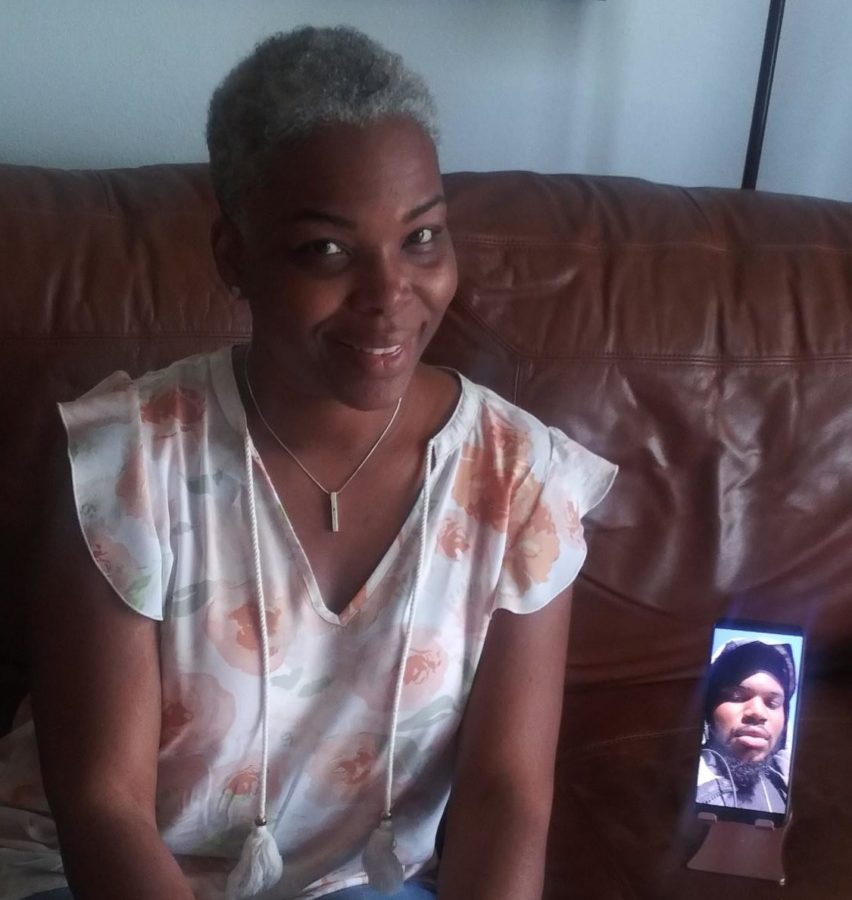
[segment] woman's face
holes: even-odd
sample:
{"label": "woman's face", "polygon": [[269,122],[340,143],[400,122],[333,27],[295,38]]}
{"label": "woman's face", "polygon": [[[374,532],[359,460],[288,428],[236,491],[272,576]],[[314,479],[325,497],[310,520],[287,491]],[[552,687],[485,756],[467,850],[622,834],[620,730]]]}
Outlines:
{"label": "woman's face", "polygon": [[446,226],[446,209],[434,145],[420,127],[407,119],[392,119],[366,126],[332,125],[305,140],[284,146],[270,157],[262,182],[244,201],[239,229],[223,223],[213,241],[222,274],[238,284],[253,309],[253,351],[262,359],[265,377],[276,372],[287,388],[307,397],[333,398],[351,407],[367,410],[391,406],[403,394],[425,349],[455,291],[457,280],[454,252]]}

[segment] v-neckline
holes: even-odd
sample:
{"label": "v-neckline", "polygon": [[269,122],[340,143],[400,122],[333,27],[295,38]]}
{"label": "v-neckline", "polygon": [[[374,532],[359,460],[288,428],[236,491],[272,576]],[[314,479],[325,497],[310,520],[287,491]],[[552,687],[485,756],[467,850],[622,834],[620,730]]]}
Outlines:
{"label": "v-neckline", "polygon": [[[332,611],[325,603],[310,561],[271,479],[247,426],[247,417],[238,386],[233,355],[236,346],[221,349],[222,358],[212,360],[213,381],[226,417],[234,429],[241,435],[247,433],[252,459],[263,475],[264,490],[268,492],[283,524],[283,533],[291,549],[312,608],[323,620],[333,625],[344,627],[357,617],[358,613],[372,602],[378,583],[385,580],[393,564],[399,557],[400,547],[411,533],[412,525],[422,513],[423,485],[401,526],[377,565],[360,588],[339,613]],[[460,421],[469,415],[467,380],[459,373],[449,369],[459,382],[459,395],[456,405],[444,425],[433,439],[439,461],[460,439],[463,429]]]}
{"label": "v-neckline", "polygon": [[377,565],[360,588],[338,614],[326,605],[308,556],[294,528],[283,503],[270,477],[262,459],[249,432],[249,443],[253,462],[262,473],[264,489],[271,496],[275,509],[279,512],[285,538],[293,551],[293,558],[297,565],[312,607],[321,618],[331,624],[344,627],[356,617],[358,613],[372,602],[375,594],[376,583],[385,579],[392,565],[399,558],[399,548],[411,530],[411,526],[421,514],[423,499],[423,490],[422,486],[401,527],[385,551]]}

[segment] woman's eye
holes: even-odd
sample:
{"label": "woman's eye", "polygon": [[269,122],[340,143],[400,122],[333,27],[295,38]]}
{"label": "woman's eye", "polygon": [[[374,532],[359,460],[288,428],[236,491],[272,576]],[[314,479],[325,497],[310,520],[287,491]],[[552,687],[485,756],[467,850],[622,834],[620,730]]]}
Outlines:
{"label": "woman's eye", "polygon": [[309,260],[313,258],[333,258],[346,253],[345,249],[336,241],[329,239],[317,239],[299,243],[295,245],[295,253],[299,256]]}
{"label": "woman's eye", "polygon": [[335,256],[344,252],[342,247],[334,241],[328,240],[317,240],[304,245],[303,249],[318,255],[327,257],[331,256]]}
{"label": "woman's eye", "polygon": [[416,230],[409,235],[406,241],[407,245],[416,245],[418,246],[427,245],[433,242],[439,233],[439,229],[428,227],[424,227]]}
{"label": "woman's eye", "polygon": [[303,269],[326,274],[336,274],[344,271],[350,260],[351,255],[349,250],[343,245],[334,240],[328,239],[314,239],[297,244],[291,252],[293,263]]}

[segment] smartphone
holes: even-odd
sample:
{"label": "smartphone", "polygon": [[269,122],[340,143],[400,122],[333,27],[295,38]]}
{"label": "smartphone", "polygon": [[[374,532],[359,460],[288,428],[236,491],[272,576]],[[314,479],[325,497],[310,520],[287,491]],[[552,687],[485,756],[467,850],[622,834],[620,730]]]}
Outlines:
{"label": "smartphone", "polygon": [[749,823],[768,820],[777,826],[785,822],[789,814],[798,714],[800,707],[805,635],[801,627],[724,619],[714,625],[702,697],[702,734],[696,781],[695,807],[700,817]]}

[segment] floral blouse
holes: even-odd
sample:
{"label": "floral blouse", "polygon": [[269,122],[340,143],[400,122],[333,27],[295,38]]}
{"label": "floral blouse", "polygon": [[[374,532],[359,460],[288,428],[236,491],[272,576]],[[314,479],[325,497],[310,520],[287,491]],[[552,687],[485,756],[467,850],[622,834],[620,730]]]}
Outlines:
{"label": "floral blouse", "polygon": [[[261,758],[261,661],[244,458],[245,419],[229,348],[187,359],[134,381],[121,371],[60,410],[67,430],[78,517],[93,560],[123,602],[161,624],[162,729],[158,763],[157,818],[162,837],[182,866],[198,898],[219,898],[255,814]],[[394,819],[398,854],[407,877],[434,873],[436,829],[449,796],[456,736],[492,612],[534,613],[572,583],[587,553],[580,518],[606,495],[617,469],[552,428],[460,375],[461,396],[451,418],[437,436],[426,532],[427,559],[404,676],[394,762]],[[360,855],[381,813],[395,675],[404,643],[403,613],[412,585],[421,529],[422,494],[382,561],[349,605],[339,615],[326,608],[305,554],[259,457],[254,451],[256,510],[262,558],[271,676],[267,818],[285,862],[280,896],[310,898],[366,882]],[[11,900],[64,884],[55,831],[41,785],[32,724],[24,708],[12,733],[0,741],[0,898]]]}

